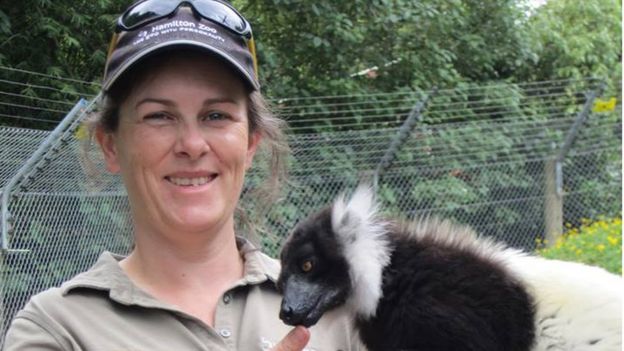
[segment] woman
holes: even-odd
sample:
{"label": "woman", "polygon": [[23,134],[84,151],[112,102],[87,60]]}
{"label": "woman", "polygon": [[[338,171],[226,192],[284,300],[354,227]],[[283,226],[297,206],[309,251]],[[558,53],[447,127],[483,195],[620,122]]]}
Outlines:
{"label": "woman", "polygon": [[127,258],[104,253],[90,270],[55,288],[35,296],[15,318],[5,339],[4,350],[42,349],[51,350],[303,350],[306,345],[313,350],[345,350],[358,348],[349,323],[339,311],[329,314],[311,332],[300,326],[290,331],[278,320],[280,297],[275,288],[279,266],[235,234],[234,214],[246,174],[261,143],[266,143],[279,154],[281,134],[278,121],[267,112],[260,94],[251,31],[248,22],[230,6],[215,0],[184,1],[147,0],[132,5],[118,20],[118,32],[112,41],[103,84],[104,101],[100,117],[95,123],[95,137],[103,152],[108,171],[121,174],[128,195],[131,211],[135,246]]}

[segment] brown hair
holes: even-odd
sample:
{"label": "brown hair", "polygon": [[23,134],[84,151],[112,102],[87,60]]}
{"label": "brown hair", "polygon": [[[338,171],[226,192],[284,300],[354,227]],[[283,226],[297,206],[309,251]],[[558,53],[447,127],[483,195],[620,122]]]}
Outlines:
{"label": "brown hair", "polygon": [[[281,186],[286,180],[286,160],[289,150],[284,131],[286,127],[286,123],[272,112],[268,102],[260,92],[247,85],[248,126],[250,133],[255,132],[259,133],[261,137],[261,143],[254,162],[254,167],[262,176],[262,181],[256,185],[243,189],[242,197],[255,203],[247,207],[254,208],[251,214],[240,206],[240,200],[237,206],[237,213],[238,221],[249,235],[254,235],[259,231],[266,213],[279,198]],[[99,106],[99,112],[95,113],[87,122],[90,137],[89,142],[93,144],[95,130],[99,128],[107,133],[114,133],[118,130],[120,115],[120,107],[135,87],[150,77],[164,62],[178,55],[184,57],[199,53],[195,50],[178,50],[169,52],[165,55],[152,55],[126,72],[107,91],[103,92]]]}

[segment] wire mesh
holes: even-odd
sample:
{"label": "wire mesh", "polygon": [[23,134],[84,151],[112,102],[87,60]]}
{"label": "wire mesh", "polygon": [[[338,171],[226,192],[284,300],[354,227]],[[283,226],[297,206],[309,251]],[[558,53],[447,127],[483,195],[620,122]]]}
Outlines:
{"label": "wire mesh", "polygon": [[0,125],[18,126],[28,128],[33,127],[51,129],[57,124],[80,97],[93,98],[100,85],[96,83],[67,78],[0,65]]}
{"label": "wire mesh", "polygon": [[[255,208],[252,192],[245,191],[241,203],[252,213],[261,214],[262,227],[256,240],[267,253],[276,256],[282,240],[300,219],[330,202],[339,193],[354,189],[362,180],[377,183],[377,192],[384,214],[409,219],[421,216],[437,215],[470,225],[480,233],[500,239],[513,246],[531,250],[546,231],[548,180],[554,177],[547,165],[554,160],[565,138],[587,99],[587,93],[599,88],[599,80],[585,79],[516,84],[467,85],[435,92],[405,91],[390,94],[356,95],[279,99],[272,102],[291,126],[289,141],[293,153],[289,161],[290,181],[282,188],[282,198],[268,209]],[[8,209],[11,215],[7,249],[1,252],[0,287],[3,335],[12,317],[34,293],[58,284],[90,266],[102,250],[126,254],[132,245],[128,201],[119,177],[105,172],[99,151],[85,140],[79,122],[88,115],[88,110],[75,119],[44,152],[24,179],[11,189],[6,188],[9,181],[51,132],[12,128],[0,128],[0,186],[11,193]],[[562,164],[563,221],[575,225],[583,219],[619,215],[621,207],[621,99],[619,91],[615,93],[618,104],[613,111],[591,113]],[[425,96],[430,96],[418,122],[394,153],[393,162],[379,168],[382,159],[405,126],[406,117]],[[250,171],[245,189],[252,189],[266,173],[265,167],[255,167]]]}
{"label": "wire mesh", "polygon": [[33,152],[46,137],[50,132],[38,130],[31,130],[19,128],[4,127],[0,127],[0,190],[5,185],[31,155]]}

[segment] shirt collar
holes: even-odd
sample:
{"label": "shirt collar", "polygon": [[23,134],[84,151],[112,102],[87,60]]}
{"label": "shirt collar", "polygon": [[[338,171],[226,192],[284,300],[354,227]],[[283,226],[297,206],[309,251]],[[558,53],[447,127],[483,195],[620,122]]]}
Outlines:
{"label": "shirt collar", "polygon": [[242,281],[246,281],[249,284],[258,284],[268,280],[276,284],[280,270],[280,266],[278,261],[264,254],[246,239],[239,237],[237,239],[237,243],[239,250],[243,256],[245,264],[245,275]]}
{"label": "shirt collar", "polygon": [[[110,298],[123,304],[137,304],[152,307],[167,307],[137,287],[129,278],[118,263],[125,257],[108,252],[103,252],[95,263],[89,270],[78,275],[65,283],[61,287],[61,291],[65,295],[76,289],[90,289],[104,291],[108,291]],[[257,285],[269,281],[274,284],[277,280],[280,269],[279,262],[264,254],[246,239],[237,236],[237,245],[244,260],[244,277],[233,286]]]}

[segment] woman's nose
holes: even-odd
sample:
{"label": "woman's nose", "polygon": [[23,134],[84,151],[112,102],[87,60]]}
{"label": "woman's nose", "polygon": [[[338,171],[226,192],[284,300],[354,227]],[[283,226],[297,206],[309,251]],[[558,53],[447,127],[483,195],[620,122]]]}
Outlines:
{"label": "woman's nose", "polygon": [[180,127],[175,149],[176,154],[185,157],[196,160],[211,150],[210,149],[207,138],[197,126],[193,125],[185,125]]}

